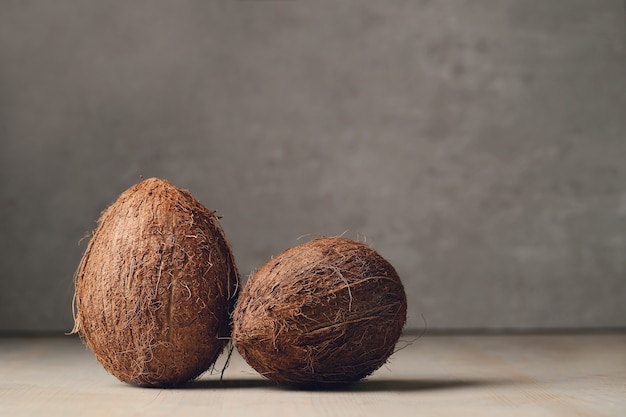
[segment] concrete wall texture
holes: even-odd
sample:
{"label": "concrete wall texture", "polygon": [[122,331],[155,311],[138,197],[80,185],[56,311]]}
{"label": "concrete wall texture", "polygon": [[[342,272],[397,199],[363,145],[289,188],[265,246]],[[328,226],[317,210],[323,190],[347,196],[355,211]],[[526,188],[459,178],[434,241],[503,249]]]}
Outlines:
{"label": "concrete wall texture", "polygon": [[191,192],[209,208],[218,210],[244,276],[306,234],[361,236],[396,266],[409,294],[409,328],[422,328],[422,314],[432,329],[505,329],[626,327],[626,60],[623,0],[543,0],[282,1],[7,1],[0,2],[0,331],[55,331],[71,329],[72,275],[87,244],[79,239],[93,229],[100,212],[143,175],[162,177]]}

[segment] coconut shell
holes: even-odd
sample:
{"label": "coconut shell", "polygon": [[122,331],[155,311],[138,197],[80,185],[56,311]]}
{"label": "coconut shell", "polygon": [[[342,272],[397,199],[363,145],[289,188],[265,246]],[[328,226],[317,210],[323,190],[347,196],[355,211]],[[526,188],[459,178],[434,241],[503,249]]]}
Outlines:
{"label": "coconut shell", "polygon": [[407,303],[404,288],[394,267],[374,250],[363,243],[344,238],[319,238],[291,248],[262,265],[249,279],[241,293],[233,314],[233,342],[238,351],[251,367],[269,379],[281,384],[312,387],[355,382],[369,375],[385,363],[394,350],[406,320]]}
{"label": "coconut shell", "polygon": [[215,214],[197,201],[188,193],[163,180],[153,178],[144,180],[124,192],[101,216],[75,275],[75,333],[79,333],[105,369],[122,381],[143,386],[175,386],[196,377],[211,367],[226,345],[230,335],[229,322],[238,287],[238,275],[231,251]]}

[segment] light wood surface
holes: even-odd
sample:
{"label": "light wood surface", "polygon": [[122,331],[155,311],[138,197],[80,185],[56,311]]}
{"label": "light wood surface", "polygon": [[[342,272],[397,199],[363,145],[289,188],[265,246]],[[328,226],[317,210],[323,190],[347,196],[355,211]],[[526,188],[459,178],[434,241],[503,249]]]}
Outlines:
{"label": "light wood surface", "polygon": [[96,416],[299,416],[499,416],[626,416],[626,334],[589,334],[582,335],[446,336],[425,336],[395,353],[389,363],[364,382],[337,391],[303,391],[281,388],[260,377],[235,353],[221,383],[218,374],[208,374],[180,389],[149,389],[133,387],[119,382],[103,370],[89,350],[75,337],[53,338],[0,338],[0,416],[79,416],[83,417]]}

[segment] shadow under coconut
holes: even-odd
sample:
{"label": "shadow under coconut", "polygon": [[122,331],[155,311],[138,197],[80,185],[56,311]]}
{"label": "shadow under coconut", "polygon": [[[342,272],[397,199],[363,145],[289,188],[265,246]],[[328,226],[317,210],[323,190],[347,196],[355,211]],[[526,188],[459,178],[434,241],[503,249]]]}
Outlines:
{"label": "shadow under coconut", "polygon": [[339,384],[298,387],[277,384],[267,379],[225,379],[221,380],[202,379],[191,381],[175,389],[248,389],[269,388],[296,391],[339,392],[402,392],[444,390],[491,386],[507,385],[517,382],[512,380],[480,379],[397,379],[365,380],[348,384]]}
{"label": "shadow under coconut", "polygon": [[514,383],[516,381],[508,380],[482,379],[385,379],[383,380],[363,380],[355,383],[304,387],[280,387],[289,390],[319,391],[334,392],[400,392],[421,391],[444,390],[491,386],[506,385]]}
{"label": "shadow under coconut", "polygon": [[220,380],[208,379],[201,379],[190,381],[176,388],[179,389],[237,389],[268,388],[277,387],[277,384],[267,379],[224,379]]}

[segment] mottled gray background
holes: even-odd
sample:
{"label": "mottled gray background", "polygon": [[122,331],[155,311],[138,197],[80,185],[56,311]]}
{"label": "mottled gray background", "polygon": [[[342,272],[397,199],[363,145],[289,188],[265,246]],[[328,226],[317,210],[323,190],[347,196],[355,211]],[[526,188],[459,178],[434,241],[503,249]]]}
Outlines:
{"label": "mottled gray background", "polygon": [[626,58],[623,0],[341,1],[11,1],[0,1],[0,331],[59,331],[71,329],[72,274],[87,243],[79,239],[94,228],[99,213],[142,176],[159,176],[189,190],[208,207],[218,210],[244,276],[305,234],[367,236],[367,241],[398,268],[409,296],[409,328],[422,328],[422,314],[432,329],[467,329],[599,328],[626,327]]}

